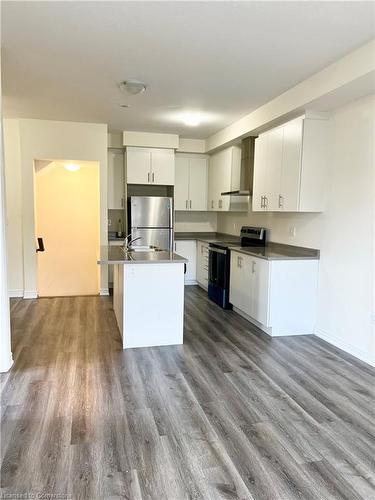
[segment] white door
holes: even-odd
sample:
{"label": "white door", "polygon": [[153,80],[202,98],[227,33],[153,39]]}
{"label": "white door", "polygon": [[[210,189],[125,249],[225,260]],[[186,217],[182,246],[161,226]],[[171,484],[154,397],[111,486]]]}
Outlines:
{"label": "white door", "polygon": [[255,141],[254,168],[253,190],[252,211],[264,211],[264,198],[266,190],[267,162],[267,152],[268,134],[261,134]]}
{"label": "white door", "polygon": [[124,208],[124,156],[122,152],[109,151],[108,154],[108,209],[120,209]]}
{"label": "white door", "polygon": [[263,259],[251,258],[250,267],[251,265],[251,305],[250,316],[264,325],[268,326],[269,294],[269,287],[270,265],[268,261]]}
{"label": "white door", "polygon": [[149,149],[145,148],[137,148],[129,147],[126,151],[126,160],[127,182],[129,184],[147,184],[151,182],[151,154]]}
{"label": "white door", "polygon": [[197,254],[196,247],[196,240],[186,240],[182,241],[175,241],[175,252],[179,255],[189,260],[186,264],[185,284],[191,284],[196,283],[196,258]]}
{"label": "white door", "polygon": [[268,137],[267,149],[266,172],[266,210],[271,211],[277,211],[279,207],[279,200],[281,177],[282,156],[283,138],[283,127],[279,127],[267,133]]}
{"label": "white door", "polygon": [[174,150],[166,149],[151,149],[151,180],[152,184],[163,185],[174,185],[175,181],[175,157]]}
{"label": "white door", "polygon": [[282,164],[280,192],[279,205],[279,210],[290,211],[298,211],[299,205],[300,176],[301,166],[302,131],[303,127],[303,117],[289,122],[284,125]]}
{"label": "white door", "polygon": [[250,304],[251,296],[251,279],[249,261],[249,256],[236,252],[232,251],[231,254],[230,281],[230,294],[229,299],[232,304],[246,314],[251,315],[251,308]]}
{"label": "white door", "polygon": [[199,211],[207,211],[207,160],[203,158],[190,158],[189,163],[190,166],[189,171],[189,209]]}
{"label": "white door", "polygon": [[175,177],[174,200],[174,206],[175,210],[188,210],[189,206],[189,158],[185,157],[176,157],[175,162]]}

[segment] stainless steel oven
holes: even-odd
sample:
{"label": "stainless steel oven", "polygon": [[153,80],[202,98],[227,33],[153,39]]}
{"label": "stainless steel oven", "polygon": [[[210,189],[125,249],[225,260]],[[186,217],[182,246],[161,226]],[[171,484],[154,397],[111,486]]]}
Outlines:
{"label": "stainless steel oven", "polygon": [[208,297],[223,308],[227,309],[231,308],[229,301],[229,290],[230,268],[230,251],[225,243],[210,243],[209,248],[208,284]]}

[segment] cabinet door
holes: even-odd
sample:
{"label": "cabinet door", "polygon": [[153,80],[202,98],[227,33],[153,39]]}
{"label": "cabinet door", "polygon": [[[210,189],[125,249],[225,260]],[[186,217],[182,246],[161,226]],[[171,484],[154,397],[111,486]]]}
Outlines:
{"label": "cabinet door", "polygon": [[197,281],[203,288],[208,289],[208,245],[202,242],[197,242]]}
{"label": "cabinet door", "polygon": [[215,211],[217,210],[216,187],[215,182],[216,184],[216,164],[214,160],[214,157],[209,158],[208,177],[208,210],[211,211]]}
{"label": "cabinet door", "polygon": [[186,240],[182,241],[175,241],[175,252],[179,255],[189,260],[186,265],[185,282],[187,284],[196,283],[196,240]]}
{"label": "cabinet door", "polygon": [[163,185],[174,185],[175,181],[175,157],[174,150],[166,149],[151,149],[151,180],[152,184]]}
{"label": "cabinet door", "polygon": [[137,148],[129,147],[126,151],[126,160],[127,182],[129,184],[149,184],[151,177],[151,154],[149,149],[145,148]]}
{"label": "cabinet door", "polygon": [[175,162],[175,177],[174,200],[174,204],[175,210],[189,210],[189,158],[185,157],[176,157]]}
{"label": "cabinet door", "polygon": [[189,206],[190,210],[203,211],[207,211],[207,160],[203,158],[190,158],[189,163],[190,167],[189,172]]}
{"label": "cabinet door", "polygon": [[252,209],[254,211],[264,211],[264,198],[266,190],[267,161],[267,152],[268,134],[261,134],[255,141],[254,168],[253,190]]}
{"label": "cabinet door", "polygon": [[269,261],[263,259],[251,258],[251,301],[250,316],[267,327],[268,324],[269,296],[269,287],[270,265]]}
{"label": "cabinet door", "polygon": [[284,125],[283,147],[282,160],[281,181],[278,207],[280,210],[291,211],[298,211],[299,205],[300,182],[301,164],[302,133],[303,125],[303,118],[299,118]]}
{"label": "cabinet door", "polygon": [[220,193],[226,192],[231,190],[231,171],[233,155],[233,148],[228,148],[217,154],[217,181],[216,194],[218,202],[218,211],[228,211],[230,203],[230,196],[224,196]]}
{"label": "cabinet door", "polygon": [[124,208],[124,156],[122,152],[109,151],[108,154],[108,209],[120,209]]}
{"label": "cabinet door", "polygon": [[232,305],[236,307],[245,313],[251,316],[251,276],[249,270],[249,256],[237,252],[231,251],[230,283],[230,294],[229,299]]}
{"label": "cabinet door", "polygon": [[283,138],[283,127],[279,127],[267,133],[268,137],[267,147],[266,172],[266,210],[271,211],[279,211],[279,200],[281,177],[282,158]]}

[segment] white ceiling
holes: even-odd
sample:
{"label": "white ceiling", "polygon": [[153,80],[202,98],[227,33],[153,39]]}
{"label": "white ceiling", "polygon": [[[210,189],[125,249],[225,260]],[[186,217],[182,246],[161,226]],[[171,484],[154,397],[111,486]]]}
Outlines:
{"label": "white ceiling", "polygon": [[[374,3],[367,2],[2,2],[3,90],[4,116],[108,123],[110,130],[135,130],[178,133],[185,137],[205,138],[248,113],[374,37]],[[185,110],[206,112],[211,120],[192,129],[173,120]],[[145,94],[134,96],[124,95],[116,85],[123,79],[143,79],[149,86]],[[130,104],[132,108],[122,109],[120,104]]]}

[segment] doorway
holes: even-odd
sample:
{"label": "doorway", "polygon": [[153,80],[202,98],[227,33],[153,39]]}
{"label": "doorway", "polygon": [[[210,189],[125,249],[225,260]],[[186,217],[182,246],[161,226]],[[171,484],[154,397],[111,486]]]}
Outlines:
{"label": "doorway", "polygon": [[40,238],[37,262],[37,279],[38,293],[39,297],[90,295],[99,294],[99,268],[97,264],[100,248],[100,204],[99,181],[99,162],[90,161],[34,160],[35,174],[35,192],[36,238]]}

